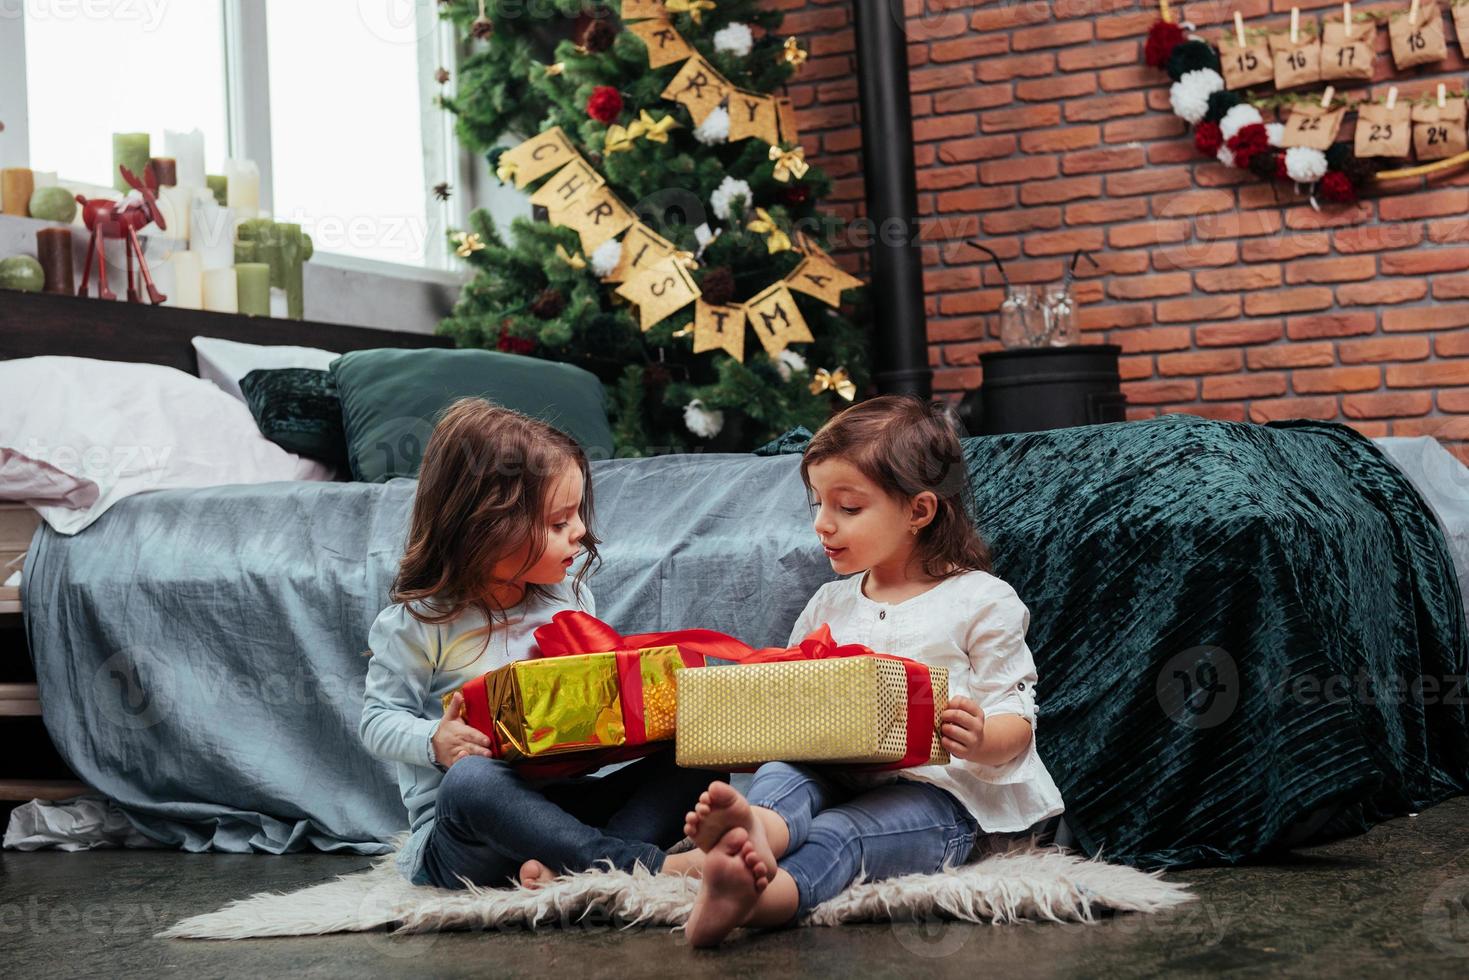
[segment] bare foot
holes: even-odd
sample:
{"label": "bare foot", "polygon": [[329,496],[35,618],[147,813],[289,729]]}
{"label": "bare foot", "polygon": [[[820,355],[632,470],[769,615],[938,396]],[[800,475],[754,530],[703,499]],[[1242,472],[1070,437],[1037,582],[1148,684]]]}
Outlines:
{"label": "bare foot", "polygon": [[728,934],[743,923],[755,906],[764,884],[758,885],[747,859],[747,853],[753,857],[748,832],[738,826],[725,834],[709,852],[704,867],[702,884],[684,930],[693,947],[709,947],[718,945]]}
{"label": "bare foot", "polygon": [[764,825],[757,817],[747,799],[726,782],[715,781],[700,797],[695,809],[686,815],[685,832],[702,851],[709,852],[724,839],[731,829],[740,828],[746,831],[749,842],[767,869],[767,876],[773,876],[777,865]]}
{"label": "bare foot", "polygon": [[522,866],[519,873],[519,879],[522,886],[531,889],[539,888],[554,881],[556,877],[555,873],[537,860],[532,859],[525,862]]}

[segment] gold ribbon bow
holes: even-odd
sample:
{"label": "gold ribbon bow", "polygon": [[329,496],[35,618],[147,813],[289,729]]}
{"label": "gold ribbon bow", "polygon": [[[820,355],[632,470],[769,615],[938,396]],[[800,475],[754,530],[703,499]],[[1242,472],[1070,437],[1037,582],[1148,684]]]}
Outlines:
{"label": "gold ribbon bow", "polygon": [[809,56],[807,52],[800,47],[798,39],[792,35],[785,40],[783,53],[784,59],[794,67],[798,69],[803,65]]}
{"label": "gold ribbon bow", "polygon": [[550,77],[560,76],[564,72],[565,66],[563,62],[556,62],[545,66],[544,71],[545,76]]}
{"label": "gold ribbon bow", "polygon": [[702,24],[702,12],[716,9],[716,3],[712,0],[665,0],[664,6],[669,11],[675,13],[687,13],[695,24]]}
{"label": "gold ribbon bow", "polygon": [[643,108],[640,112],[640,119],[632,125],[641,129],[633,138],[640,136],[657,143],[668,143],[668,132],[677,126],[675,119],[669,114],[656,122],[647,110]]}
{"label": "gold ribbon bow", "polygon": [[747,224],[747,229],[767,236],[766,240],[768,252],[772,254],[791,249],[793,245],[788,235],[782,231],[764,208],[755,208],[756,218]]}
{"label": "gold ribbon bow", "polygon": [[518,168],[513,162],[504,161],[498,164],[496,171],[497,177],[503,185],[511,182]]}
{"label": "gold ribbon bow", "polygon": [[477,233],[458,232],[451,236],[451,240],[456,246],[456,254],[462,258],[468,258],[475,252],[483,250],[486,246]]}
{"label": "gold ribbon bow", "polygon": [[827,390],[835,391],[839,396],[848,401],[852,401],[856,393],[855,383],[851,381],[845,368],[839,368],[834,372],[830,372],[823,368],[819,368],[815,373],[809,387],[812,395],[818,395]]}
{"label": "gold ribbon bow", "polygon": [[794,178],[798,180],[804,177],[809,169],[809,165],[804,159],[804,147],[798,146],[789,151],[784,151],[777,146],[771,145],[769,151],[769,159],[775,163],[773,175],[776,180],[786,182]]}
{"label": "gold ribbon bow", "polygon": [[580,270],[586,268],[587,262],[580,254],[574,254],[568,253],[563,245],[557,244],[555,254],[566,264],[574,269]]}
{"label": "gold ribbon bow", "polygon": [[615,124],[609,127],[605,137],[604,148],[604,154],[610,154],[630,150],[633,146],[635,140],[642,132],[642,121],[635,121],[630,125],[626,127],[619,124]]}
{"label": "gold ribbon bow", "polygon": [[691,271],[695,270],[699,268],[699,263],[694,253],[686,250],[676,250],[673,255],[677,262],[685,268]]}

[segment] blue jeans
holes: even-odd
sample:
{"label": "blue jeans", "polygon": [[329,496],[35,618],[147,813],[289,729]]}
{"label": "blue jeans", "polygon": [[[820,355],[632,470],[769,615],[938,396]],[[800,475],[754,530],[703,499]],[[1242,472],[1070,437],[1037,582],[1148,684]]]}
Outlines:
{"label": "blue jeans", "polygon": [[951,794],[930,784],[902,780],[859,791],[845,787],[818,769],[784,763],[772,763],[759,767],[748,790],[749,802],[780,814],[790,831],[789,845],[777,864],[794,878],[799,894],[798,916],[836,896],[860,876],[877,880],[913,873],[932,873],[967,860],[978,832],[977,822]]}
{"label": "blue jeans", "polygon": [[717,773],[677,768],[671,748],[601,777],[586,777],[536,784],[504,761],[472,756],[459,760],[449,770],[439,788],[435,805],[435,823],[424,849],[420,883],[456,890],[464,887],[457,875],[483,886],[502,886],[514,879],[524,861],[536,858],[554,871],[577,872],[610,861],[614,868],[630,871],[638,864],[655,873],[661,868],[666,848],[682,840],[684,816]]}

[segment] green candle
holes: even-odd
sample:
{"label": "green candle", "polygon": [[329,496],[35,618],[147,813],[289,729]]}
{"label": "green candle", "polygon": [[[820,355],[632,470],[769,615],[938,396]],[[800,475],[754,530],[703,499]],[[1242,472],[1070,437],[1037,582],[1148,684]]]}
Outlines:
{"label": "green candle", "polygon": [[238,313],[253,316],[270,316],[270,266],[265,263],[251,262],[236,264],[238,299]]}
{"label": "green candle", "polygon": [[220,206],[225,206],[227,202],[227,188],[228,184],[227,177],[220,175],[206,175],[206,184]]}
{"label": "green candle", "polygon": [[144,179],[150,155],[150,137],[148,133],[115,133],[112,138],[113,148],[113,169],[112,173],[113,185],[118,191],[127,192],[133,188],[122,177],[119,167],[126,166],[140,181]]}

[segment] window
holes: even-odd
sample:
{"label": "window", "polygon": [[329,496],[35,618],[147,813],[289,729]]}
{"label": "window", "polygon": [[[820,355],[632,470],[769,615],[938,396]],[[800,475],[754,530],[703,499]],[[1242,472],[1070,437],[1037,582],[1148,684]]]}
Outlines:
{"label": "window", "polygon": [[[452,118],[431,106],[439,85],[431,78],[439,64],[454,68],[453,31],[438,21],[437,5],[401,0],[374,0],[370,3],[306,3],[299,0],[200,0],[164,4],[101,0],[94,2],[17,3],[8,11],[0,0],[0,106],[25,106],[21,120],[8,110],[7,130],[0,134],[0,163],[58,172],[65,182],[111,186],[113,132],[149,132],[153,156],[166,155],[164,131],[199,129],[204,133],[208,173],[223,173],[226,157],[252,158],[260,167],[262,207],[280,220],[300,223],[313,237],[319,254],[338,265],[368,259],[411,266],[462,269],[444,239],[447,226],[465,227],[475,192],[470,158],[452,140]],[[435,199],[431,187],[441,181],[455,186],[448,204]]]}

